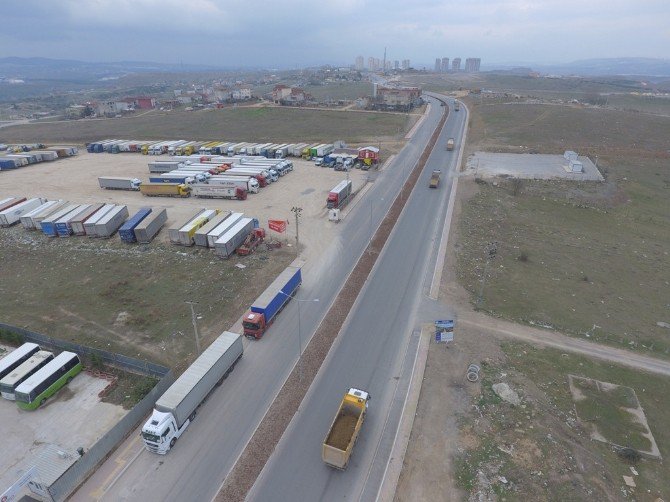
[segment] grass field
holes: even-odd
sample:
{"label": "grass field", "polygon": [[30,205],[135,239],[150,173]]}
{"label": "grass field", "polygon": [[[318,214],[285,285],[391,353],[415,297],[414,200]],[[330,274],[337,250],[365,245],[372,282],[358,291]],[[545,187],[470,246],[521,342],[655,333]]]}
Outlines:
{"label": "grass field", "polygon": [[[473,303],[479,308],[512,320],[550,326],[567,333],[610,344],[670,357],[670,331],[661,324],[669,321],[668,303],[670,230],[670,213],[667,193],[670,186],[668,139],[670,135],[670,119],[645,115],[549,106],[477,106],[473,112],[470,150],[519,151],[519,145],[542,153],[559,153],[568,148],[598,157],[598,164],[608,179],[603,183],[525,182],[518,196],[508,182],[497,185],[480,185],[480,191],[464,206],[459,247],[459,281],[471,292]],[[497,242],[497,255],[489,264],[480,303],[488,247],[491,242]]]}
{"label": "grass field", "polygon": [[[469,493],[482,492],[498,496],[502,500],[617,500],[632,496],[637,500],[669,499],[670,491],[667,481],[670,470],[659,460],[626,456],[605,443],[591,440],[588,427],[578,419],[568,381],[569,374],[622,385],[635,391],[663,457],[670,454],[670,433],[665,425],[670,408],[670,401],[661,398],[662,391],[669,383],[666,378],[654,376],[550,349],[541,350],[521,343],[503,343],[503,355],[482,365],[481,397],[461,418],[464,450],[456,457],[457,484]],[[620,417],[618,410],[610,406],[596,410],[600,421],[607,419],[610,433],[626,436],[629,417]],[[508,383],[522,398],[522,406],[514,407],[504,402],[491,390],[491,385],[501,381]],[[624,486],[622,475],[633,476],[638,487],[633,493]],[[634,467],[638,475],[632,473],[630,466]]]}
{"label": "grass field", "polygon": [[184,301],[198,301],[198,327],[205,346],[237,320],[248,306],[293,258],[292,254],[284,250],[268,252],[263,249],[242,260],[247,268],[241,269],[234,267],[238,260],[220,260],[204,250],[157,244],[128,247],[115,238],[108,241],[93,241],[84,238],[52,239],[14,227],[0,231],[0,304],[4,305],[1,318],[4,322],[55,337],[160,363],[179,369],[194,357],[195,345],[190,309]]}
{"label": "grass field", "polygon": [[415,117],[403,114],[345,112],[273,107],[238,107],[217,110],[213,109],[194,111],[157,111],[140,116],[111,119],[71,121],[21,125],[0,129],[0,139],[5,142],[83,143],[108,138],[123,138],[143,140],[178,139],[220,140],[225,141],[329,142],[340,139],[353,143],[375,141],[379,138],[396,138],[401,136],[414,124]]}

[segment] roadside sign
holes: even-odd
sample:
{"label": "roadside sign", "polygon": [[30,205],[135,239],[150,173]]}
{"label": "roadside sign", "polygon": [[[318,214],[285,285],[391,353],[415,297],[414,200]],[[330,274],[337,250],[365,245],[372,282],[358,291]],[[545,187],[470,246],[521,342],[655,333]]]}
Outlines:
{"label": "roadside sign", "polygon": [[454,338],[453,328],[454,328],[454,320],[439,320],[435,322],[435,339],[437,343],[443,343],[452,342]]}

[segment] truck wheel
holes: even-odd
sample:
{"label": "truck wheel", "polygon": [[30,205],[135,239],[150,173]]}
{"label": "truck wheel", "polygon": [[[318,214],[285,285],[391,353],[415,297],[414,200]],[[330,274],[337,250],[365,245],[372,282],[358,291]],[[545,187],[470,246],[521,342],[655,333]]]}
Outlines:
{"label": "truck wheel", "polygon": [[172,438],[170,442],[170,448],[171,450],[174,446],[177,440],[177,438]]}

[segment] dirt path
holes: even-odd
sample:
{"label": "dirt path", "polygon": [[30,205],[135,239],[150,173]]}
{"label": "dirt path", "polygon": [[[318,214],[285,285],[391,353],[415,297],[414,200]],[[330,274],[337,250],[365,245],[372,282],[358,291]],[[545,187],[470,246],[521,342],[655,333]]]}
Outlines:
{"label": "dirt path", "polygon": [[476,328],[483,333],[491,335],[499,339],[504,338],[512,338],[533,344],[580,354],[589,357],[595,358],[641,370],[666,376],[670,376],[670,362],[617,348],[598,344],[581,339],[567,336],[558,332],[539,329],[494,318],[484,314],[469,311],[460,313],[458,320],[459,324]]}

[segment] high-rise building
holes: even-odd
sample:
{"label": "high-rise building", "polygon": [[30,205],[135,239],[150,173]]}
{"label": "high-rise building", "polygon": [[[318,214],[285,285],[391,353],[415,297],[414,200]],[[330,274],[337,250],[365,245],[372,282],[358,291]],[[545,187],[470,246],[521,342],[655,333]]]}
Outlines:
{"label": "high-rise building", "polygon": [[399,70],[400,68],[400,62],[397,60],[395,60],[394,63],[394,68],[395,70]]}
{"label": "high-rise building", "polygon": [[449,58],[447,57],[443,57],[441,61],[441,72],[445,73],[449,71]]}
{"label": "high-rise building", "polygon": [[362,71],[364,68],[364,57],[362,56],[357,56],[355,62],[355,69],[358,71]]}
{"label": "high-rise building", "polygon": [[408,70],[410,67],[410,60],[408,59],[404,59],[402,62],[402,69],[404,70]]}
{"label": "high-rise building", "polygon": [[436,58],[435,63],[434,71],[436,72],[440,72],[441,68],[441,62],[440,58]]}
{"label": "high-rise building", "polygon": [[459,56],[458,58],[454,58],[452,62],[452,70],[455,71],[460,71],[461,59]]}
{"label": "high-rise building", "polygon": [[374,58],[372,57],[368,57],[368,70],[373,71],[375,70]]}
{"label": "high-rise building", "polygon": [[479,58],[467,58],[465,62],[465,72],[479,72],[481,59]]}
{"label": "high-rise building", "polygon": [[392,64],[390,60],[389,61],[385,61],[383,62],[384,66],[384,71],[390,71],[392,67]]}

